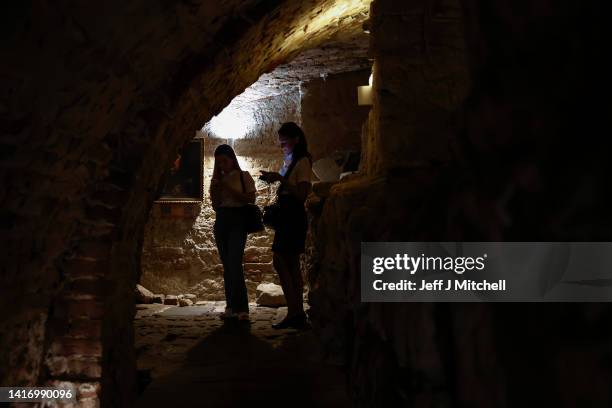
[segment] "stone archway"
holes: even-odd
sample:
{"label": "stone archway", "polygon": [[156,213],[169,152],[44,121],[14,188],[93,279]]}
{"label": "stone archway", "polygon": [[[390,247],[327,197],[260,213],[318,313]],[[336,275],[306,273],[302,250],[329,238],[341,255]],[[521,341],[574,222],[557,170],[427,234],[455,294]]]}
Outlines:
{"label": "stone archway", "polygon": [[[4,162],[7,204],[2,213],[8,228],[7,254],[12,257],[3,274],[6,283],[21,290],[3,299],[4,321],[2,347],[16,349],[13,355],[3,355],[2,366],[24,368],[1,374],[7,384],[27,384],[67,382],[80,385],[82,403],[94,403],[99,397],[106,406],[130,406],[134,388],[134,359],[132,347],[133,288],[137,278],[143,226],[170,153],[191,137],[194,131],[261,75],[303,50],[352,30],[360,30],[369,8],[369,0],[329,0],[302,2],[226,2],[219,9],[199,2],[172,4],[105,4],[104,9],[67,8],[42,2],[11,11],[14,24],[10,39],[28,44],[8,57],[13,62],[3,69],[3,99],[8,100],[5,118],[9,131],[4,141],[14,155]],[[11,185],[12,175],[20,173],[21,185]],[[43,65],[51,80],[46,80],[38,71]]]}
{"label": "stone archway", "polygon": [[[375,305],[364,307],[358,301],[355,245],[362,237],[374,240],[430,239],[539,240],[609,240],[609,165],[598,128],[605,126],[609,107],[597,93],[610,68],[600,57],[607,31],[602,11],[591,5],[554,5],[549,1],[482,3],[471,0],[425,0],[405,1],[377,0],[380,33],[374,46],[387,60],[376,67],[380,109],[371,115],[366,134],[366,183],[345,183],[326,206],[326,229],[320,233],[334,237],[337,245],[326,249],[330,260],[340,252],[343,263],[330,262],[320,274],[319,309],[329,323],[326,334],[347,341],[337,349],[353,362],[353,383],[358,400],[363,404],[444,401],[481,406],[530,404],[537,391],[540,404],[594,402],[609,406],[609,387],[581,374],[586,370],[594,377],[608,379],[610,368],[601,363],[609,356],[609,307],[597,305],[518,309],[524,319],[503,327],[495,324],[517,316],[507,307],[446,307]],[[130,406],[133,397],[132,290],[137,275],[142,227],[169,153],[262,73],[337,31],[359,23],[346,16],[366,4],[359,1],[227,1],[217,8],[198,2],[105,2],[97,7],[73,7],[41,0],[31,4],[23,2],[6,12],[4,43],[20,44],[7,50],[0,72],[1,173],[2,283],[0,341],[0,374],[3,384],[22,385],[61,381],[80,384],[82,404],[95,405],[100,396],[106,406]],[[444,87],[457,83],[443,73],[425,86],[425,61],[444,61],[448,54],[430,53],[432,44],[449,51],[447,40],[457,39],[457,19],[463,14],[471,85],[466,101],[454,100]],[[427,135],[453,144],[459,155],[448,172],[439,143],[426,144]],[[442,139],[437,114],[456,121],[455,138]],[[343,298],[332,290],[339,286],[351,288]],[[433,87],[443,98],[424,98]],[[308,17],[320,22],[304,30]],[[326,25],[325,10],[337,25]],[[405,217],[405,202],[416,216]],[[391,193],[400,195],[401,200],[384,200]],[[533,386],[562,392],[542,393]],[[340,2],[356,8],[334,9]],[[406,183],[416,188],[402,195]],[[544,357],[535,371],[531,362]],[[415,111],[427,121],[415,121]],[[513,342],[520,330],[527,335]],[[378,214],[390,216],[381,223]],[[419,87],[417,98],[410,90]]]}

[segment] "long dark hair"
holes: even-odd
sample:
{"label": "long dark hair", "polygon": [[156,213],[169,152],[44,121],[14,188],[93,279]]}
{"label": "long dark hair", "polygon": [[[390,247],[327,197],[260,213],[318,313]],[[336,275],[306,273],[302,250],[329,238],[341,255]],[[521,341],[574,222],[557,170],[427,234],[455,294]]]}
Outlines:
{"label": "long dark hair", "polygon": [[[214,154],[215,158],[220,155],[226,156],[232,159],[235,168],[241,171],[241,169],[235,153],[232,147],[226,144],[223,144],[218,146],[215,150]],[[217,162],[215,159],[213,174],[212,179],[220,179],[221,175],[221,171],[218,166]]]}
{"label": "long dark hair", "polygon": [[288,176],[300,159],[306,156],[312,164],[312,159],[311,155],[308,151],[308,146],[305,134],[301,128],[294,122],[287,122],[282,124],[278,131],[279,137],[284,138],[298,139],[298,140],[293,149],[292,157],[292,161],[284,176]]}

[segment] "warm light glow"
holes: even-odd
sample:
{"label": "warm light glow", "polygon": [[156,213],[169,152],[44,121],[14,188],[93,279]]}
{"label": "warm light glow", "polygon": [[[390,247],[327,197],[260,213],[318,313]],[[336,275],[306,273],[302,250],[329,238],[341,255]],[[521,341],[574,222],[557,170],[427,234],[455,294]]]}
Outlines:
{"label": "warm light glow", "polygon": [[358,94],[358,105],[363,106],[369,106],[373,105],[373,72],[369,77],[369,86],[360,86],[357,88]]}
{"label": "warm light glow", "polygon": [[370,86],[359,86],[358,89],[358,105],[361,106],[369,106],[373,104],[372,87]]}
{"label": "warm light glow", "polygon": [[[238,155],[236,156],[240,167],[243,171],[249,171],[249,173],[252,173],[252,169],[251,165],[249,161],[247,161],[246,156],[242,156]],[[251,174],[252,176],[254,175],[252,174]]]}
{"label": "warm light glow", "polygon": [[[369,11],[371,0],[326,0],[318,7],[313,9],[313,11],[300,16],[295,23],[296,29],[292,30],[292,34],[285,38],[281,45],[279,50],[305,49],[321,40],[338,32],[341,28],[363,23],[367,18]],[[202,131],[222,139],[240,139],[258,131],[258,122],[255,118],[259,116],[257,108],[249,98],[243,98],[238,102],[239,96],[218,115],[214,117],[203,127]]]}
{"label": "warm light glow", "polygon": [[369,11],[371,0],[335,0],[320,13],[315,16],[308,14],[304,16],[298,24],[301,28],[297,30],[285,40],[283,47],[289,47],[301,42],[322,31],[322,29],[329,26],[333,27],[339,25],[342,19],[353,16],[354,17],[358,16],[365,20],[365,16]]}
{"label": "warm light glow", "polygon": [[205,125],[204,129],[211,133],[218,138],[227,139],[236,139],[245,137],[248,133],[254,129],[255,125],[255,121],[251,112],[247,112],[236,109],[230,105],[218,115],[214,117]]}

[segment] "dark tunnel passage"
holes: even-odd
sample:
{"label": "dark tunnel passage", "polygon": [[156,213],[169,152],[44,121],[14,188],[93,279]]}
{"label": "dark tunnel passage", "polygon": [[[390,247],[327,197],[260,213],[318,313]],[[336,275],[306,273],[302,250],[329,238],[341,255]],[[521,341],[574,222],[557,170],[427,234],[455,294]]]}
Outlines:
{"label": "dark tunnel passage", "polygon": [[[243,138],[232,141],[240,158],[255,171],[277,165],[270,157],[278,121],[295,120],[306,130],[316,160],[338,149],[359,151],[359,169],[337,182],[315,186],[309,200],[309,249],[302,260],[312,331],[268,340],[285,342],[278,350],[251,333],[213,331],[186,355],[205,364],[216,356],[213,348],[234,345],[240,350],[229,363],[238,370],[250,352],[262,356],[263,367],[251,370],[268,393],[262,378],[278,376],[288,388],[292,378],[315,389],[328,381],[344,388],[329,388],[325,398],[306,401],[330,406],[340,399],[351,406],[466,407],[607,407],[611,405],[612,308],[605,303],[364,303],[360,294],[360,243],[367,242],[491,241],[610,242],[610,162],[604,141],[610,115],[608,62],[603,56],[609,25],[597,2],[434,0],[386,0],[108,1],[98,4],[37,0],[4,6],[0,92],[0,222],[3,251],[0,278],[0,387],[73,385],[77,391],[77,406],[132,407],[138,403],[140,385],[135,344],[145,309],[136,310],[135,284],[156,285],[155,293],[184,293],[198,284],[210,313],[217,313],[218,261],[208,248],[211,211],[203,201],[183,230],[192,246],[166,249],[169,269],[160,268],[160,237],[167,229],[158,200],[176,153],[198,134],[204,141],[204,185],[208,174],[206,158],[223,137],[205,124],[239,101],[258,118]],[[275,277],[261,265],[270,262],[265,233],[249,240],[246,267],[257,269],[250,288]],[[357,106],[356,87],[366,84],[372,72],[371,106]],[[313,352],[335,367],[329,372],[294,356]],[[265,307],[258,314],[267,326],[276,315]],[[183,283],[194,264],[203,277]],[[189,265],[177,267],[177,252]],[[245,102],[244,89],[257,97]]]}

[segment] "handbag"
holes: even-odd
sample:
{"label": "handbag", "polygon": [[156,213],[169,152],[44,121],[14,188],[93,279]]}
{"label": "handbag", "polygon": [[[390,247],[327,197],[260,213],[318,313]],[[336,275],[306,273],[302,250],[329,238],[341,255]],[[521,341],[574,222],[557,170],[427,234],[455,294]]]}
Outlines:
{"label": "handbag", "polygon": [[[262,219],[263,218],[262,213],[260,209],[257,205],[250,203],[242,207],[244,214],[245,229],[248,233],[252,233],[259,232],[265,229]],[[243,178],[243,171],[240,176],[243,194],[246,192],[245,186]]]}
{"label": "handbag", "polygon": [[275,229],[279,225],[280,219],[281,208],[278,202],[275,202],[272,204],[264,207],[263,219],[263,223],[270,228]]}

